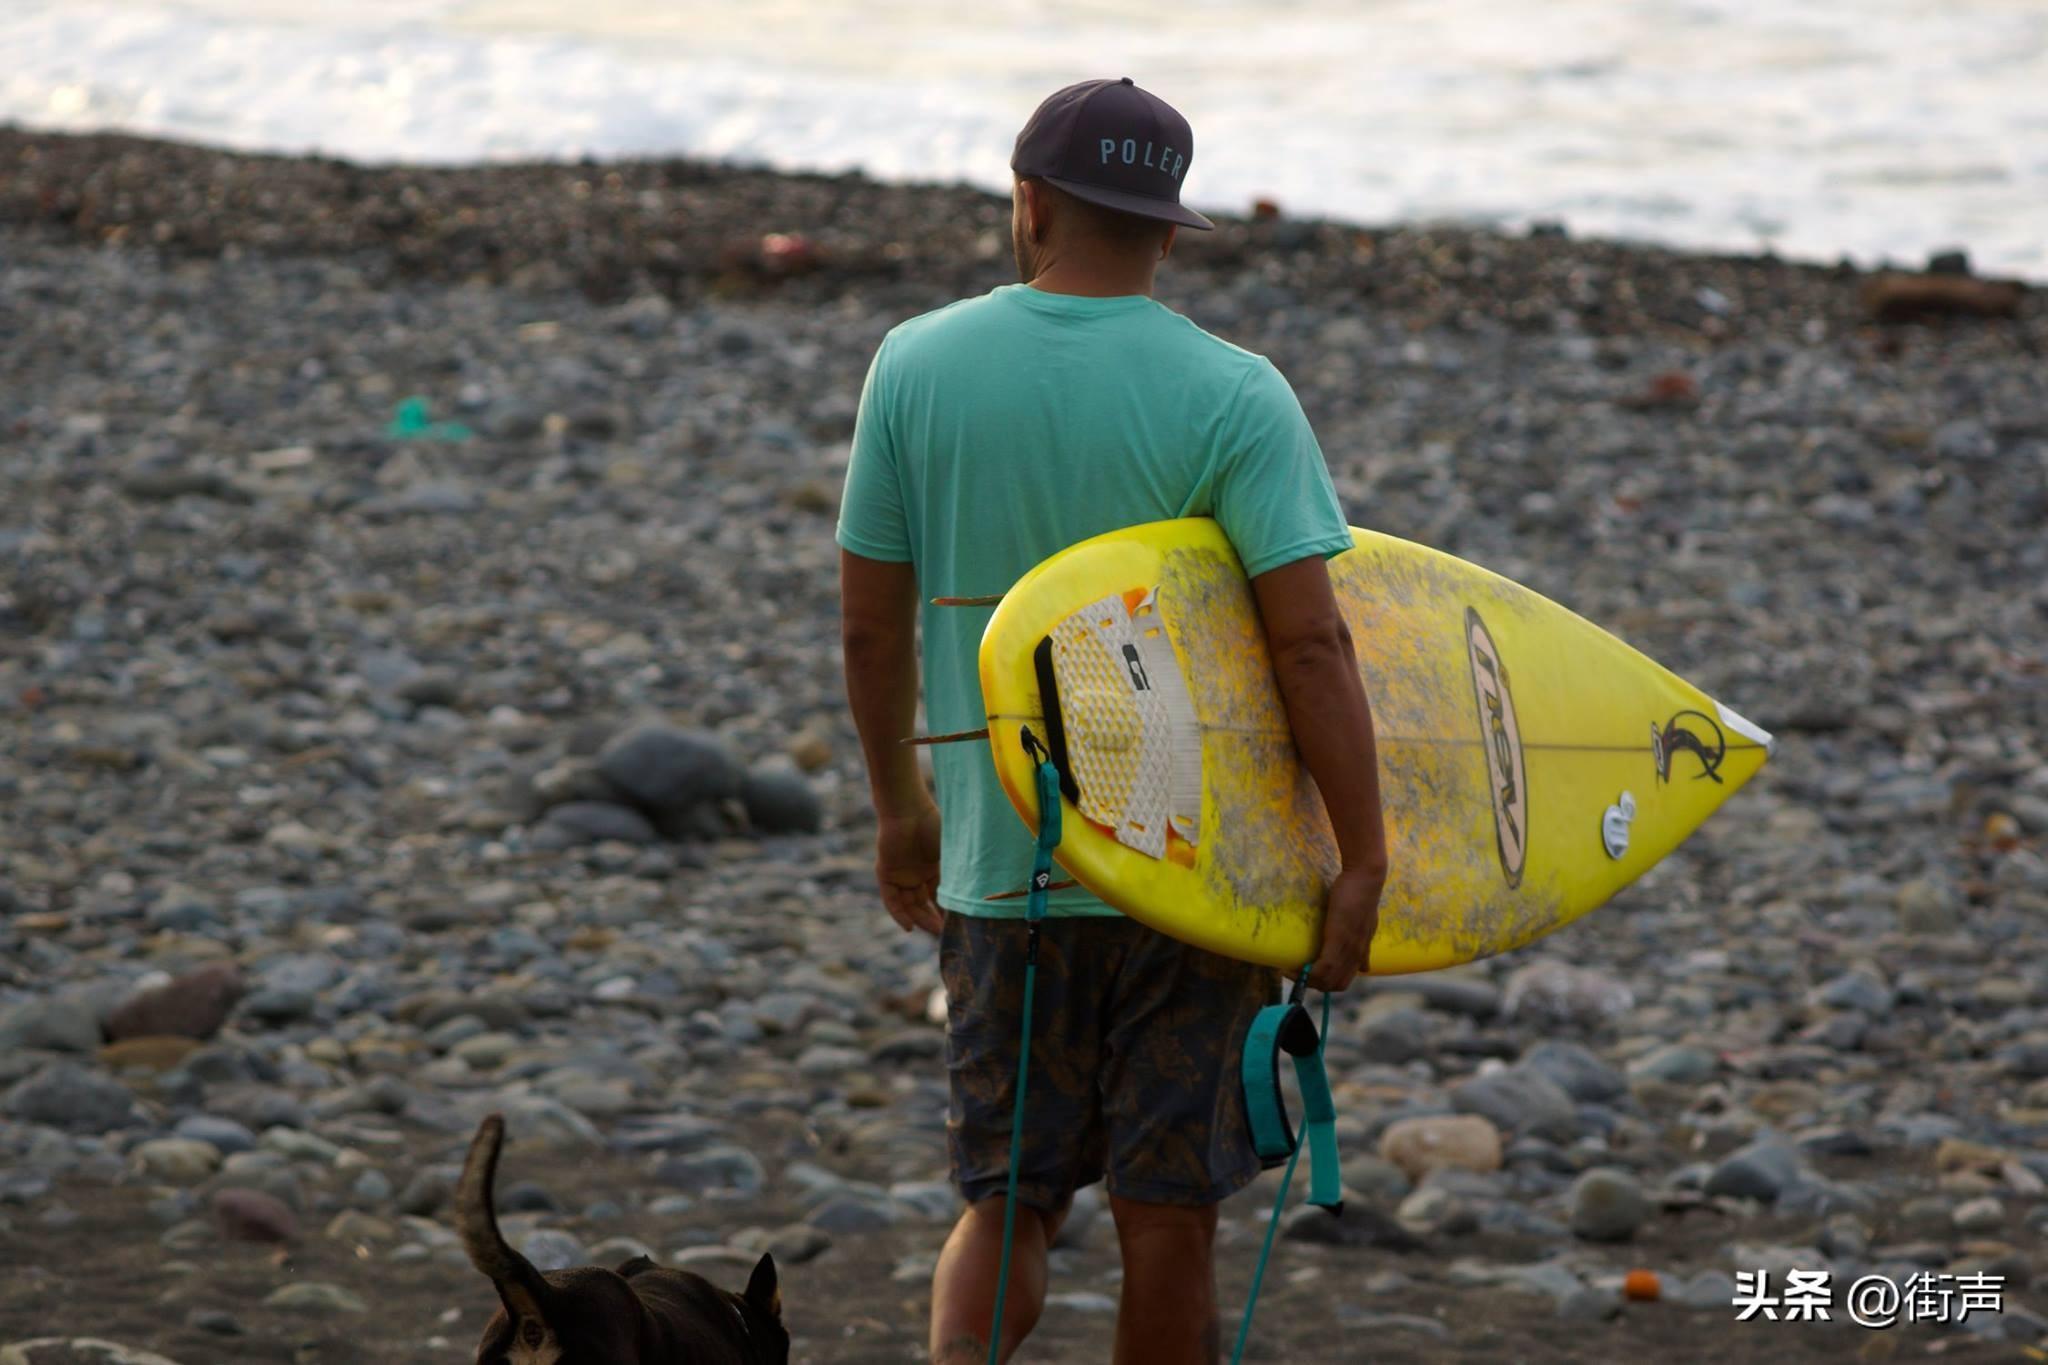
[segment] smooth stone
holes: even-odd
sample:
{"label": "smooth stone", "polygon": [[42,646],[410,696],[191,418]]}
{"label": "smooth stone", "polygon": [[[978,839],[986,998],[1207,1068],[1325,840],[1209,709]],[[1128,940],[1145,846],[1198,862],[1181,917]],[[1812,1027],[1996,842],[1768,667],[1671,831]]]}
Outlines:
{"label": "smooth stone", "polygon": [[548,810],[540,825],[541,831],[553,831],[564,837],[565,847],[609,841],[650,846],[660,841],[660,834],[646,817],[630,807],[605,802],[578,801],[556,805]]}
{"label": "smooth stone", "polygon": [[1430,1053],[1436,1027],[1435,1022],[1424,1010],[1403,1008],[1388,1010],[1372,1018],[1361,1031],[1359,1040],[1362,1053],[1367,1060],[1392,1065],[1402,1065]]}
{"label": "smooth stone", "polygon": [[1860,968],[1839,975],[1817,988],[1813,996],[1818,1003],[1832,1009],[1855,1010],[1872,1017],[1882,1017],[1891,1011],[1895,998],[1893,991],[1873,970]]}
{"label": "smooth stone", "polygon": [[1564,1297],[1557,1305],[1557,1316],[1563,1320],[1592,1322],[1610,1320],[1621,1314],[1622,1300],[1620,1293],[1615,1289],[1585,1286]]}
{"label": "smooth stone", "polygon": [[1395,1216],[1401,1226],[1413,1230],[1455,1236],[1475,1231],[1478,1225],[1477,1214],[1453,1192],[1440,1186],[1424,1185],[1407,1196],[1397,1208]]}
{"label": "smooth stone", "polygon": [[1627,1069],[1629,1077],[1648,1079],[1676,1085],[1699,1085],[1713,1078],[1719,1067],[1718,1057],[1704,1049],[1682,1044],[1668,1044],[1654,1050],[1630,1063]]}
{"label": "smooth stone", "polygon": [[837,1194],[829,1197],[809,1213],[803,1221],[829,1235],[851,1235],[876,1232],[902,1221],[900,1212],[889,1202],[865,1199],[853,1194]]}
{"label": "smooth stone", "polygon": [[17,1120],[76,1131],[103,1132],[127,1127],[133,1120],[136,1101],[127,1086],[72,1062],[57,1062],[44,1067],[8,1089],[1,1109]]}
{"label": "smooth stone", "polygon": [[2001,1227],[2005,1220],[2005,1207],[1998,1199],[1988,1196],[1969,1200],[1957,1206],[1950,1217],[1957,1230],[1967,1233],[1983,1233],[1993,1231]]}
{"label": "smooth stone", "polygon": [[1578,1112],[1570,1096],[1540,1072],[1518,1068],[1504,1068],[1482,1073],[1452,1088],[1449,1096],[1453,1107],[1463,1113],[1480,1115],[1503,1132],[1530,1132],[1560,1140],[1567,1140],[1578,1132]]}
{"label": "smooth stone", "polygon": [[282,1243],[294,1240],[298,1234],[298,1218],[283,1201],[263,1191],[245,1188],[225,1188],[216,1192],[212,1201],[213,1215],[222,1232],[230,1239],[266,1243]]}
{"label": "smooth stone", "polygon": [[222,1152],[209,1143],[193,1139],[173,1137],[153,1140],[139,1144],[129,1155],[135,1171],[145,1178],[180,1185],[196,1184],[211,1175],[221,1164]]}
{"label": "smooth stone", "polygon": [[1511,1017],[1537,1022],[1591,1028],[1610,1022],[1634,1007],[1634,994],[1627,984],[1606,973],[1555,960],[1540,960],[1517,968],[1509,977],[1503,991],[1502,1012]]}
{"label": "smooth stone", "polygon": [[459,1174],[458,1167],[432,1166],[417,1170],[399,1192],[393,1207],[401,1214],[422,1217],[431,1217],[447,1204],[453,1194]]}
{"label": "smooth stone", "polygon": [[1526,1052],[1517,1065],[1546,1077],[1576,1102],[1601,1104],[1624,1099],[1628,1093],[1627,1081],[1623,1074],[1583,1046],[1568,1041],[1545,1040]]}
{"label": "smooth stone", "polygon": [[766,1174],[759,1160],[751,1153],[741,1148],[720,1145],[664,1159],[654,1171],[656,1181],[694,1195],[729,1192],[742,1196],[758,1195],[766,1184]]}
{"label": "smooth stone", "polygon": [[106,1038],[116,1043],[126,1038],[195,1038],[204,1042],[217,1034],[249,987],[240,967],[232,962],[210,962],[127,999],[106,1018]]}
{"label": "smooth stone", "polygon": [[96,1053],[103,1041],[99,1011],[91,1000],[75,993],[22,1001],[0,1015],[0,1053],[24,1050],[84,1054]]}
{"label": "smooth stone", "polygon": [[685,730],[657,721],[635,726],[613,737],[599,753],[596,762],[599,773],[646,809],[666,813],[683,813],[696,806],[740,795],[746,773],[722,738],[708,732]]}
{"label": "smooth stone", "polygon": [[1418,1237],[1394,1218],[1362,1202],[1347,1200],[1341,1217],[1316,1205],[1302,1204],[1283,1215],[1279,1235],[1284,1240],[1320,1245],[1352,1247],[1376,1247],[1396,1251],[1414,1251],[1425,1245]]}
{"label": "smooth stone", "polygon": [[1705,1186],[1708,1195],[1750,1199],[1769,1204],[1804,1175],[1797,1150],[1780,1141],[1765,1139],[1750,1144],[1729,1155],[1716,1165]]}
{"label": "smooth stone", "polygon": [[1629,1173],[1609,1168],[1595,1168],[1584,1173],[1572,1186],[1569,1197],[1571,1231],[1589,1241],[1626,1241],[1651,1217],[1654,1208],[1638,1181]]}
{"label": "smooth stone", "polygon": [[782,764],[762,764],[746,776],[741,797],[750,826],[758,832],[771,835],[816,833],[823,828],[825,811],[821,798],[801,773],[785,760]]}
{"label": "smooth stone", "polygon": [[589,1258],[581,1242],[566,1232],[554,1229],[540,1229],[529,1234],[518,1243],[519,1250],[537,1269],[544,1272],[566,1269],[588,1263]]}
{"label": "smooth stone", "polygon": [[1432,1171],[1446,1167],[1485,1172],[1500,1168],[1502,1155],[1501,1134],[1489,1120],[1476,1114],[1449,1116],[1424,1116],[1397,1120],[1382,1133],[1379,1143],[1379,1154],[1416,1182]]}
{"label": "smooth stone", "polygon": [[180,1365],[177,1361],[163,1355],[101,1339],[83,1338],[43,1337],[0,1346],[0,1365]]}
{"label": "smooth stone", "polygon": [[318,1003],[314,992],[294,987],[265,987],[254,991],[243,1000],[240,1014],[264,1024],[276,1026],[300,1022],[311,1018],[317,1010]]}
{"label": "smooth stone", "polygon": [[1734,1303],[1738,1287],[1731,1276],[1718,1270],[1705,1270],[1679,1283],[1667,1286],[1661,1298],[1692,1310],[1713,1310],[1728,1311]]}
{"label": "smooth stone", "polygon": [[1341,1177],[1343,1186],[1356,1190],[1366,1198],[1384,1204],[1395,1204],[1409,1192],[1412,1183],[1406,1172],[1392,1161],[1377,1155],[1362,1153],[1345,1159],[1341,1164]]}
{"label": "smooth stone", "polygon": [[1361,1310],[1352,1305],[1340,1304],[1336,1311],[1337,1319],[1352,1329],[1376,1335],[1387,1332],[1409,1332],[1446,1342],[1450,1340],[1450,1329],[1442,1322],[1415,1314],[1381,1313]]}
{"label": "smooth stone", "polygon": [[167,1035],[128,1038],[109,1043],[98,1050],[97,1059],[100,1065],[111,1071],[119,1072],[131,1070],[159,1074],[173,1070],[182,1064],[203,1045],[194,1039]]}
{"label": "smooth stone", "polygon": [[1426,973],[1392,979],[1369,979],[1364,983],[1368,996],[1397,992],[1419,996],[1428,1009],[1480,1019],[1490,1018],[1500,1011],[1501,991],[1488,980],[1454,972]]}
{"label": "smooth stone", "polygon": [[280,1287],[263,1300],[264,1305],[289,1311],[311,1314],[360,1314],[368,1311],[368,1305],[358,1294],[339,1286],[318,1282],[301,1282]]}

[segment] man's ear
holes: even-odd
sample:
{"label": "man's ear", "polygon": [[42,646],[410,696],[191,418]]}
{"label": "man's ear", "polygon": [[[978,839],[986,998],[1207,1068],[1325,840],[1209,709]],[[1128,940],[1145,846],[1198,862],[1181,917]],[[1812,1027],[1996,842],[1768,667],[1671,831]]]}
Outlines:
{"label": "man's ear", "polygon": [[1164,261],[1169,257],[1177,238],[1177,225],[1169,224],[1160,249],[1160,260]]}
{"label": "man's ear", "polygon": [[1052,196],[1045,192],[1044,186],[1027,179],[1019,182],[1019,188],[1022,198],[1026,239],[1034,243],[1044,242],[1049,234],[1053,209]]}
{"label": "man's ear", "polygon": [[748,1304],[767,1316],[779,1321],[781,1316],[781,1299],[776,1268],[771,1255],[764,1254],[753,1270],[743,1297]]}

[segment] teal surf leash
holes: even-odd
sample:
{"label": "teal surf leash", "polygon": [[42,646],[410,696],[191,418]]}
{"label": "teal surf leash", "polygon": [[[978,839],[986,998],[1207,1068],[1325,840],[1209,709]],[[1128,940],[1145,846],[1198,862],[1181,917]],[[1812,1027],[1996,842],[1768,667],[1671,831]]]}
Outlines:
{"label": "teal surf leash", "polygon": [[[1342,1190],[1335,1136],[1335,1109],[1323,1058],[1323,1039],[1329,1028],[1330,998],[1324,995],[1320,1030],[1302,1003],[1308,971],[1304,965],[1286,1003],[1261,1009],[1248,1033],[1241,1060],[1241,1077],[1255,1150],[1268,1168],[1285,1159],[1285,1170],[1257,1260],[1231,1359],[1233,1365],[1241,1365],[1257,1302],[1300,1156],[1305,1147],[1311,1154],[1311,1187],[1307,1202],[1342,1215]],[[1279,1079],[1279,1054],[1284,1051],[1291,1057],[1304,1107],[1305,1144],[1298,1141],[1288,1119]]]}
{"label": "teal surf leash", "polygon": [[999,1365],[1002,1342],[1002,1332],[1013,1249],[1034,1007],[1035,981],[1041,921],[1045,918],[1055,850],[1061,839],[1061,795],[1058,773],[1051,760],[1027,729],[1023,738],[1027,751],[1038,761],[1035,774],[1039,813],[1039,825],[1026,909],[1027,934],[1020,1051],[1016,1081],[1005,1205],[1002,1248],[987,1360],[989,1365]]}

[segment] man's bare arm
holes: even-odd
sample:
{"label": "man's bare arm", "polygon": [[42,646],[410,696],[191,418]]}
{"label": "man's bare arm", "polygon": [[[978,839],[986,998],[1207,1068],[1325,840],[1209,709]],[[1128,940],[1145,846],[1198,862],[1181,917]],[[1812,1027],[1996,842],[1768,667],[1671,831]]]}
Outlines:
{"label": "man's bare arm", "polygon": [[1252,579],[1276,679],[1301,758],[1322,795],[1340,851],[1342,870],[1329,889],[1321,948],[1309,977],[1322,990],[1342,990],[1366,963],[1387,868],[1372,717],[1357,666],[1351,636],[1339,610],[1323,559],[1311,556],[1273,569]]}
{"label": "man's bare arm", "polygon": [[877,877],[884,903],[899,926],[938,932],[942,922],[937,900],[940,817],[918,766],[915,750],[901,742],[911,735],[915,721],[919,682],[915,640],[918,583],[912,564],[873,560],[841,550],[842,638],[847,694],[866,763],[878,824]]}

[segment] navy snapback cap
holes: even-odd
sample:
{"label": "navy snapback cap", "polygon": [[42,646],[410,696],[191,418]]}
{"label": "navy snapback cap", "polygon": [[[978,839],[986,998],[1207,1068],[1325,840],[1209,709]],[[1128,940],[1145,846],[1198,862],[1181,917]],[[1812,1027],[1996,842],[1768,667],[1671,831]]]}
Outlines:
{"label": "navy snapback cap", "polygon": [[1010,168],[1019,176],[1040,178],[1084,201],[1112,210],[1204,230],[1214,228],[1211,220],[1179,203],[1181,184],[1193,157],[1193,139],[1188,121],[1164,101],[1125,78],[1084,81],[1054,92],[1035,110],[1017,137]]}

